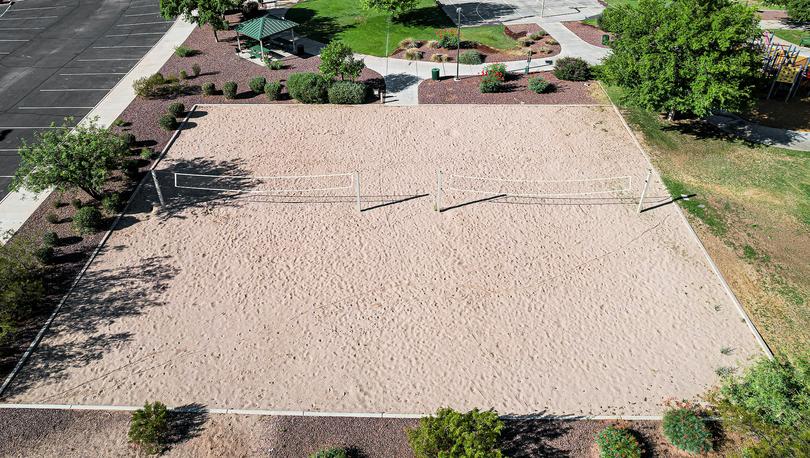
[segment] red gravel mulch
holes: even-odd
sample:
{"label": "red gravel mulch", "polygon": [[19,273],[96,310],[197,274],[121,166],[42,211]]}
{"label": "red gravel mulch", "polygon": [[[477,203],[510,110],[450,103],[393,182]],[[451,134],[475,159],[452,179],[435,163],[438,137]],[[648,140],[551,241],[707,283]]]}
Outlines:
{"label": "red gravel mulch", "polygon": [[[484,62],[502,62],[526,60],[527,56],[526,49],[532,49],[532,59],[547,58],[561,53],[561,47],[549,34],[534,42],[528,48],[516,48],[508,52],[491,48],[480,44],[474,48],[484,56]],[[423,54],[421,61],[431,61],[433,55],[443,54],[448,57],[447,62],[455,62],[456,50],[451,49],[432,48],[423,40],[418,48]],[[542,29],[536,24],[518,24],[505,27],[505,33],[514,39],[528,36]],[[398,48],[391,57],[405,59],[405,49]],[[462,48],[462,52],[468,49]]]}
{"label": "red gravel mulch", "polygon": [[476,76],[464,77],[458,82],[448,77],[438,81],[428,80],[421,83],[419,87],[419,104],[595,104],[602,103],[591,94],[598,89],[595,82],[579,82],[563,81],[556,78],[552,72],[538,72],[529,76],[540,76],[555,85],[556,91],[543,94],[535,93],[527,89],[528,79],[525,75],[512,75],[511,79],[505,83],[508,89],[504,92],[482,94],[479,89],[481,77]]}
{"label": "red gravel mulch", "polygon": [[596,27],[583,23],[580,21],[573,21],[569,22],[562,22],[565,26],[580,38],[589,44],[603,48],[610,48],[602,44],[602,36],[605,34],[609,34],[613,40],[613,35],[606,32]]}
{"label": "red gravel mulch", "polygon": [[760,10],[756,12],[760,15],[762,20],[778,20],[785,21],[789,18],[785,10]]}

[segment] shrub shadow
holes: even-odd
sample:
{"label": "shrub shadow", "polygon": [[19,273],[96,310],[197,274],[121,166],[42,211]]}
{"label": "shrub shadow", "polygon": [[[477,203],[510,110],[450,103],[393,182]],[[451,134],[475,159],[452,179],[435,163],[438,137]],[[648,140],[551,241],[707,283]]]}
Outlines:
{"label": "shrub shadow", "polygon": [[500,443],[504,455],[515,458],[545,456],[567,456],[564,451],[548,443],[562,436],[570,429],[564,421],[537,418],[533,417],[512,417],[504,420],[504,429],[501,436]]}
{"label": "shrub shadow", "polygon": [[209,415],[207,409],[203,404],[195,403],[179,407],[169,412],[170,435],[167,439],[167,444],[170,448],[183,443],[200,435],[203,431]]}

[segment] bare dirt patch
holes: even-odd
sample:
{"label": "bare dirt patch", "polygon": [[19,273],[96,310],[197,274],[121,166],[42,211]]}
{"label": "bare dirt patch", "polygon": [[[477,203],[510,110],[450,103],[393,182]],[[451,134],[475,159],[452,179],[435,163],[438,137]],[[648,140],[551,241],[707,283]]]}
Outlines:
{"label": "bare dirt patch", "polygon": [[[648,165],[610,108],[601,107],[471,106],[390,107],[256,106],[202,106],[158,169],[169,206],[162,217],[150,214],[157,197],[153,187],[147,185],[93,264],[36,352],[11,387],[10,402],[138,405],[147,399],[160,399],[171,405],[346,411],[429,412],[445,404],[461,409],[490,405],[503,413],[658,414],[663,398],[694,398],[716,381],[716,367],[740,365],[761,352],[673,205],[663,205],[639,215],[634,202]],[[634,184],[625,194],[558,199],[504,198],[460,192],[443,194],[444,213],[434,212],[431,197],[438,170],[448,174],[547,180],[565,180],[628,175]],[[355,171],[360,172],[365,212],[356,212],[351,191],[308,195],[234,195],[173,188],[174,171],[238,175],[317,174]],[[649,204],[665,203],[667,195],[660,183],[652,184]],[[530,133],[542,126],[542,141]],[[540,186],[564,190],[564,183]]]}

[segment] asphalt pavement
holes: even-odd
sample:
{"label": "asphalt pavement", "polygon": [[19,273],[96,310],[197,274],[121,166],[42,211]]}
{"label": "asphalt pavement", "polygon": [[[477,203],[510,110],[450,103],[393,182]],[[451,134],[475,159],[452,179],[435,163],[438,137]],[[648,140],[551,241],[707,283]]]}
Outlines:
{"label": "asphalt pavement", "polygon": [[13,3],[0,4],[0,202],[7,194],[8,184],[19,164],[18,149],[22,141],[31,141],[37,132],[45,131],[53,124],[61,125],[66,117],[74,118],[71,124],[77,124],[150,49],[172,25],[172,21],[165,21],[159,14],[159,0],[20,0]]}

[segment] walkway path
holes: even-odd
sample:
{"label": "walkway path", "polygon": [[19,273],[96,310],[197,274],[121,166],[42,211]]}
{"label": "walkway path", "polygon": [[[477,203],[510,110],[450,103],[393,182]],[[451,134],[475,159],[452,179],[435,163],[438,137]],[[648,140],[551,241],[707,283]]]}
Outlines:
{"label": "walkway path", "polygon": [[707,121],[715,125],[723,130],[746,140],[754,142],[787,149],[799,151],[810,151],[810,132],[801,132],[778,128],[764,126],[750,122],[730,113],[722,113],[707,117]]}
{"label": "walkway path", "polygon": [[[82,123],[97,117],[97,123],[102,126],[109,126],[135,98],[135,94],[132,85],[136,79],[153,74],[159,70],[174,52],[174,48],[183,43],[194,29],[194,25],[179,19],[149,51],[84,118]],[[7,195],[0,203],[0,244],[7,239],[7,235],[18,229],[29,218],[42,202],[53,191],[49,190],[35,195],[26,191],[13,192]]]}

